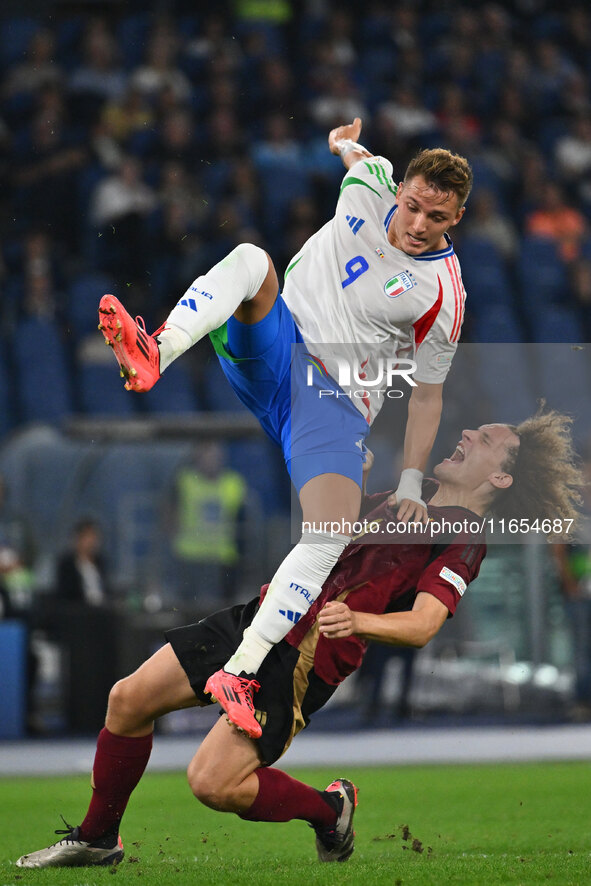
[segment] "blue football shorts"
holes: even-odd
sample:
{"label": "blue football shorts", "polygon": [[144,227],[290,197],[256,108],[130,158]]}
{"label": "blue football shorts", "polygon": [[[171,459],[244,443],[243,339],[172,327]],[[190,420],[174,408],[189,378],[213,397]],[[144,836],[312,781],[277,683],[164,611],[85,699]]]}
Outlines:
{"label": "blue football shorts", "polygon": [[[320,378],[314,372],[312,387],[307,384],[307,372],[310,360],[300,332],[280,293],[274,305],[264,320],[252,325],[243,324],[233,317],[211,336],[223,370],[237,396],[259,420],[263,429],[274,442],[281,446],[288,471],[297,492],[313,477],[326,473],[337,473],[350,478],[361,487],[366,437],[370,428],[359,411],[330,376]],[[334,396],[327,394],[332,389]]]}

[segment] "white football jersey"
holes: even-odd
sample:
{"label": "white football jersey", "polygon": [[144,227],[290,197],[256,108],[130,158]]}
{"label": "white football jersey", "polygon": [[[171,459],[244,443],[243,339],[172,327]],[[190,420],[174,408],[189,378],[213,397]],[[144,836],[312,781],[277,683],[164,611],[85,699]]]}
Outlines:
{"label": "white football jersey", "polygon": [[[396,187],[392,181],[392,164],[381,156],[354,163],[344,177],[334,217],[307,241],[286,269],[283,297],[310,350],[321,358],[327,356],[328,372],[339,380],[328,349],[321,355],[318,344],[352,345],[358,362],[368,379],[377,380],[384,365],[379,362],[383,356],[414,359],[418,367],[412,378],[420,382],[439,383],[445,379],[457,346],[463,319],[465,295],[458,261],[449,237],[445,249],[413,257],[392,246],[388,239],[388,228],[396,209]],[[387,387],[385,372],[383,383],[371,389],[372,396],[353,399],[370,424],[379,411],[384,397],[374,395]]]}

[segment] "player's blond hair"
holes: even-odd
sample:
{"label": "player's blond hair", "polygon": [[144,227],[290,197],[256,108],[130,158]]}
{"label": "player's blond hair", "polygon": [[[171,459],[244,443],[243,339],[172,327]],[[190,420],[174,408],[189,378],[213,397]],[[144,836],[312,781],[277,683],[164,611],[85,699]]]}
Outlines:
{"label": "player's blond hair", "polygon": [[[497,517],[524,519],[530,522],[548,520],[564,525],[566,520],[574,520],[571,530],[575,527],[581,501],[581,490],[585,482],[573,446],[571,432],[572,418],[555,410],[547,409],[543,400],[536,413],[516,426],[509,426],[519,439],[519,445],[509,449],[506,460],[502,468],[513,477],[512,486],[498,494],[489,510]],[[566,539],[564,533],[551,532],[547,535],[552,540]]]}
{"label": "player's blond hair", "polygon": [[471,166],[466,158],[442,148],[423,149],[409,162],[404,178],[405,183],[419,175],[423,176],[425,181],[445,193],[454,192],[458,199],[458,209],[464,205],[472,188],[473,176]]}

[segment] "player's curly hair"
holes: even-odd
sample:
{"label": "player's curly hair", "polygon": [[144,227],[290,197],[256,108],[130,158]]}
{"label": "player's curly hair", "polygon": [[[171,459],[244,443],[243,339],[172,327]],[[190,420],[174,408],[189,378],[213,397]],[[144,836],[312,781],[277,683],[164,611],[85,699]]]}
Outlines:
{"label": "player's curly hair", "polygon": [[473,182],[473,175],[471,167],[467,159],[446,149],[440,148],[421,150],[410,162],[405,172],[404,181],[406,182],[418,175],[422,175],[426,181],[444,193],[454,192],[457,196],[459,209],[465,204],[471,190]]}
{"label": "player's curly hair", "polygon": [[[548,408],[543,400],[536,413],[511,429],[519,437],[519,445],[510,449],[502,469],[513,477],[513,484],[506,490],[500,491],[490,507],[490,512],[497,518],[536,520],[564,521],[572,519],[571,533],[578,517],[584,480],[579,461],[574,450],[571,433],[572,417]],[[552,532],[548,534],[549,540],[565,540],[565,535]]]}

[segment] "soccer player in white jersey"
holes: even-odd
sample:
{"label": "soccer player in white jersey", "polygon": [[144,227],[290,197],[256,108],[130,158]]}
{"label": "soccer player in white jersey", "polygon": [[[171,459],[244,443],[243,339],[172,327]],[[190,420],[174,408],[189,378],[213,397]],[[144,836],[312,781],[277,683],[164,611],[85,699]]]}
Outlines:
{"label": "soccer player in white jersey", "polygon": [[[421,497],[421,481],[440,421],[443,383],[456,348],[462,323],[465,297],[459,266],[447,232],[461,220],[473,178],[468,161],[443,149],[422,151],[412,160],[399,187],[393,183],[391,163],[358,145],[362,120],[330,131],[329,150],[342,158],[346,170],[334,218],[310,238],[286,269],[284,291],[279,295],[277,274],[269,257],[260,247],[243,243],[189,287],[160,329],[148,336],[140,317],[135,322],[114,295],[104,295],[99,307],[100,329],[113,349],[129,391],[148,391],[171,362],[209,333],[229,383],[275,442],[282,446],[286,464],[301,502],[305,532],[277,570],[264,602],[236,652],[223,669],[212,676],[207,687],[236,725],[256,739],[261,730],[253,715],[254,676],[270,648],[280,641],[319,595],[323,583],[348,542],[360,509],[365,437],[383,399],[377,396],[350,397],[331,375],[335,360],[315,361],[317,344],[351,345],[366,378],[375,380],[376,356],[387,353],[392,364],[411,355],[416,365],[405,433],[403,470],[396,492],[400,520],[427,520],[426,507]],[[301,375],[315,365],[322,371],[321,388],[332,396],[317,397],[318,388],[307,388]]]}

